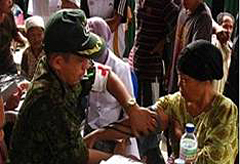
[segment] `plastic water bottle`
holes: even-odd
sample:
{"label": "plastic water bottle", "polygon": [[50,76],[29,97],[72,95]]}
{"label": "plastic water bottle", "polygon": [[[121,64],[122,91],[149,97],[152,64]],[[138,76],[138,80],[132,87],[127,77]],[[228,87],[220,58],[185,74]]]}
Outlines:
{"label": "plastic water bottle", "polygon": [[197,155],[197,140],[195,135],[194,134],[195,127],[194,126],[192,123],[187,123],[186,125],[185,132],[182,136],[180,142],[180,155],[179,155],[181,159],[185,160],[186,163],[194,163],[196,159]]}

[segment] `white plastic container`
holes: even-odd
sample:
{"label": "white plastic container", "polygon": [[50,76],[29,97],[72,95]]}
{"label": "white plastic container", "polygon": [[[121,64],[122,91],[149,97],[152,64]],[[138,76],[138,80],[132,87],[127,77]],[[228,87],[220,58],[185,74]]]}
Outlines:
{"label": "white plastic container", "polygon": [[186,125],[185,132],[182,136],[180,142],[180,150],[179,157],[184,160],[185,160],[186,163],[194,163],[196,159],[197,155],[197,145],[198,145],[196,137],[194,134],[195,127],[194,126],[192,123],[187,123]]}

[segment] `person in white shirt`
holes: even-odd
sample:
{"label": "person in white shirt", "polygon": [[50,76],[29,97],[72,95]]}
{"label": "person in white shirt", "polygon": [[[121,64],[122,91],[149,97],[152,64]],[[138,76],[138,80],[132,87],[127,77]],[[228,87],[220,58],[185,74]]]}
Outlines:
{"label": "person in white shirt", "polygon": [[[91,91],[89,95],[89,106],[88,111],[87,122],[91,129],[96,129],[101,128],[117,121],[122,118],[126,118],[127,117],[118,101],[106,90],[101,92]],[[90,31],[104,38],[107,44],[107,47],[103,53],[100,57],[96,59],[96,61],[107,66],[109,66],[112,71],[119,77],[126,87],[129,92],[134,97],[132,82],[131,77],[131,71],[129,65],[117,57],[109,48],[109,41],[111,34],[110,28],[107,24],[102,18],[98,17],[92,17],[87,20],[87,24]],[[131,145],[132,149],[136,151],[128,153],[140,159],[137,145],[136,138],[130,138]],[[99,70],[103,66],[95,64]],[[107,146],[100,146],[100,148],[105,147]]]}

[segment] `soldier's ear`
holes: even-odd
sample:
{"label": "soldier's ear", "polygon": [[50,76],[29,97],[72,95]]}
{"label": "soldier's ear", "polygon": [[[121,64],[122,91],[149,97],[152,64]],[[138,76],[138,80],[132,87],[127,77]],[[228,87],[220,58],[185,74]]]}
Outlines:
{"label": "soldier's ear", "polygon": [[52,67],[57,70],[59,71],[63,69],[64,69],[65,61],[63,57],[59,55],[57,55],[57,57],[56,55],[52,61]]}

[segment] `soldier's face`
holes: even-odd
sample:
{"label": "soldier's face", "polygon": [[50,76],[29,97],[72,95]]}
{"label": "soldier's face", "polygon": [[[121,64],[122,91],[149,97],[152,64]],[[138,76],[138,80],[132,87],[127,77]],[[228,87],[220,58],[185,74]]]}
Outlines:
{"label": "soldier's face", "polygon": [[90,63],[89,59],[75,55],[70,55],[70,56],[67,61],[65,58],[62,64],[61,62],[61,66],[60,75],[62,80],[72,87],[76,86],[80,82],[88,68],[90,67]]}
{"label": "soldier's face", "polygon": [[10,12],[13,5],[13,1],[11,0],[0,0],[0,12],[5,13],[9,13]]}

